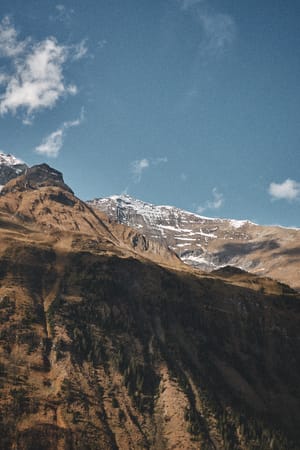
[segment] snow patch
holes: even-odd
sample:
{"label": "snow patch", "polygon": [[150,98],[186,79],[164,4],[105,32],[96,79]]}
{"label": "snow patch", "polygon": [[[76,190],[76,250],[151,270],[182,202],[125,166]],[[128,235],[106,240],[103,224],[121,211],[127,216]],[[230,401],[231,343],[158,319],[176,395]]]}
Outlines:
{"label": "snow patch", "polygon": [[217,238],[219,236],[214,235],[216,234],[210,233],[206,233],[202,231],[202,229],[199,230],[201,231],[196,234],[198,234],[205,237],[213,238]]}
{"label": "snow patch", "polygon": [[245,220],[236,220],[233,219],[229,220],[229,222],[232,227],[237,229],[242,227],[243,226],[248,223],[250,223],[249,221]]}
{"label": "snow patch", "polygon": [[174,238],[178,240],[189,241],[195,241],[198,239],[194,238],[189,238],[178,236],[174,236]]}
{"label": "snow patch", "polygon": [[182,259],[185,263],[191,264],[191,263],[195,264],[200,265],[200,264],[208,266],[212,269],[219,267],[207,259],[203,255],[199,256],[191,255],[188,256],[183,256]]}
{"label": "snow patch", "polygon": [[16,165],[23,164],[25,163],[21,160],[10,154],[6,154],[2,152],[0,152],[0,165],[12,166]]}

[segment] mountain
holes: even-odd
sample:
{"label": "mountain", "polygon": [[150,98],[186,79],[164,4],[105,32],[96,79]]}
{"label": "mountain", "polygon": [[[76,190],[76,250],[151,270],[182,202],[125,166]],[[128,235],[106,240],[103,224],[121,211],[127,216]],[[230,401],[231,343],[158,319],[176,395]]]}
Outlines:
{"label": "mountain", "polygon": [[[95,212],[90,206],[74,196],[72,189],[64,183],[62,173],[50,167],[46,163],[28,169],[18,177],[11,180],[3,187],[0,196],[0,209],[10,217],[19,219],[24,223],[40,228],[50,236],[59,232],[64,233],[70,242],[69,232],[78,233],[77,246],[83,249],[86,241],[97,248],[97,238],[105,241],[107,245],[117,245],[121,247],[127,252],[132,252],[136,254],[142,254],[145,258],[149,257],[156,262],[165,263],[171,262],[174,267],[181,265],[179,259],[175,253],[165,248],[160,248],[160,243],[150,242],[138,232],[122,225],[110,223],[107,215]],[[92,237],[96,237],[96,242],[90,241]]]}
{"label": "mountain", "polygon": [[0,188],[12,179],[18,176],[26,170],[28,166],[22,161],[13,156],[14,155],[6,154],[0,152]]}
{"label": "mountain", "polygon": [[261,226],[246,220],[234,220],[203,217],[174,207],[166,206],[157,206],[134,199],[127,195],[99,198],[89,202],[91,206],[106,213],[112,221],[127,225],[138,230],[149,239],[157,241],[174,251],[185,263],[202,270],[211,271],[227,265],[231,265],[256,274],[271,277],[300,290],[300,229],[292,229],[276,226]]}
{"label": "mountain", "polygon": [[136,230],[111,222],[107,216],[79,199],[65,183],[61,173],[45,164],[31,168],[5,185],[0,196],[0,448],[7,450],[118,450],[175,450],[296,450],[300,448],[299,418],[300,414],[300,295],[287,286],[228,266],[210,273],[203,273],[181,262],[172,251],[163,250]]}

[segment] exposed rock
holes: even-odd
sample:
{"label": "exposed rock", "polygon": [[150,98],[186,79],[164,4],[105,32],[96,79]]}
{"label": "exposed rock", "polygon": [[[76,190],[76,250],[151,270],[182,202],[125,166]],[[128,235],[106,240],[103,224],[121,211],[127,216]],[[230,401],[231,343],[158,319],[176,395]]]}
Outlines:
{"label": "exposed rock", "polygon": [[123,195],[97,199],[89,202],[90,205],[106,213],[112,220],[129,226],[136,229],[147,238],[173,250],[183,262],[196,268],[210,272],[227,265],[233,266],[263,276],[269,276],[300,290],[300,229],[294,229],[272,226],[260,226],[246,220],[238,220],[211,218],[200,216],[171,206],[157,206]]}
{"label": "exposed rock", "polygon": [[52,168],[46,164],[40,164],[26,169],[24,173],[20,176],[10,181],[3,187],[2,192],[2,196],[10,192],[25,191],[29,189],[37,189],[48,186],[54,187],[55,186],[60,188],[73,194],[73,192],[64,182],[63,178],[62,173],[57,170]]}

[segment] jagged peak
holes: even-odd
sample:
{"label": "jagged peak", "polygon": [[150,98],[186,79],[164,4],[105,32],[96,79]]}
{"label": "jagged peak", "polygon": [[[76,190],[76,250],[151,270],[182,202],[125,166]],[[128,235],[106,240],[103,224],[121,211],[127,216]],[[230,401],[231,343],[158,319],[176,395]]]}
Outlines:
{"label": "jagged peak", "polygon": [[73,194],[72,189],[64,183],[63,176],[61,172],[51,167],[48,164],[44,163],[26,169],[24,173],[18,177],[8,182],[2,189],[1,194],[4,195],[9,192],[24,191],[30,189],[37,189],[42,187],[51,186],[55,186],[67,191]]}

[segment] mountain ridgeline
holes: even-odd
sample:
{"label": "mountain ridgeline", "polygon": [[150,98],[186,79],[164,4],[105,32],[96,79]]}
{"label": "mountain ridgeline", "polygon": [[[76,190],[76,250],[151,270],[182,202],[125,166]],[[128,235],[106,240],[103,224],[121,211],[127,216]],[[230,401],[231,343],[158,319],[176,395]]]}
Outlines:
{"label": "mountain ridgeline", "polygon": [[106,213],[113,221],[127,225],[136,229],[150,239],[156,241],[174,251],[182,261],[191,266],[209,272],[228,265],[234,266],[258,275],[269,276],[300,290],[300,229],[294,229],[275,226],[260,226],[246,220],[235,220],[203,217],[174,207],[166,206],[158,206],[131,198],[127,195],[96,199],[88,203],[94,207]]}
{"label": "mountain ridgeline", "polygon": [[23,450],[127,450],[143,449],[156,450],[182,449],[187,450],[300,450],[299,418],[300,414],[300,295],[285,284],[231,267],[224,267],[205,273],[183,263],[175,252],[163,243],[148,237],[144,232],[113,221],[104,213],[77,198],[64,181],[61,173],[44,164],[30,168],[4,186],[0,195],[0,449]]}

